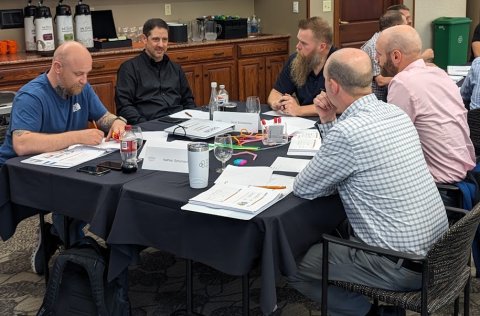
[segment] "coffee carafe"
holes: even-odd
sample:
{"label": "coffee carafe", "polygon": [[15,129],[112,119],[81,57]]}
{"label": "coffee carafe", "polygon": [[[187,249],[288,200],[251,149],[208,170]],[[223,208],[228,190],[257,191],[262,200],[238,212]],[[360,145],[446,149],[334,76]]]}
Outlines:
{"label": "coffee carafe", "polygon": [[43,5],[43,0],[40,0],[37,8],[34,21],[36,38],[36,44],[37,52],[41,55],[49,56],[53,55],[55,48],[53,25],[52,16],[49,7]]}
{"label": "coffee carafe", "polygon": [[79,1],[75,8],[75,39],[79,42],[83,44],[87,48],[94,48],[93,37],[93,32],[91,16],[90,8],[87,4],[83,4],[83,0],[79,0]]}
{"label": "coffee carafe", "polygon": [[37,8],[36,6],[32,6],[31,0],[29,0],[27,5],[24,9],[24,22],[25,44],[25,52],[36,52],[37,49],[35,39],[35,28],[34,21]]}
{"label": "coffee carafe", "polygon": [[206,17],[202,17],[196,19],[191,22],[191,27],[192,41],[203,41],[205,38],[205,25]]}
{"label": "coffee carafe", "polygon": [[65,42],[70,40],[74,40],[73,25],[72,13],[69,5],[63,4],[63,0],[59,0],[59,2],[56,8],[56,15],[54,20],[56,24],[56,32],[57,46],[59,46]]}

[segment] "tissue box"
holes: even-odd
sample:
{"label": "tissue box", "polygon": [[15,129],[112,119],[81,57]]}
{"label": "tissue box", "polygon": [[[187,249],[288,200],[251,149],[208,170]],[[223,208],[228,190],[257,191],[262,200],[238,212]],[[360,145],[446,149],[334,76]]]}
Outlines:
{"label": "tissue box", "polygon": [[241,18],[239,19],[231,19],[227,20],[219,19],[215,19],[215,23],[222,25],[222,30],[221,34],[216,38],[221,39],[227,39],[244,38],[248,37],[247,30],[247,18]]}

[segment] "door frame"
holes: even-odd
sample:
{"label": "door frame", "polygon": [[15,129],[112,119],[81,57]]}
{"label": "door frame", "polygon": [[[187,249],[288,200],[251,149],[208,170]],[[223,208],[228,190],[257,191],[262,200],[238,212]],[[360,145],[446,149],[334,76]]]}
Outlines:
{"label": "door frame", "polygon": [[[339,28],[339,24],[334,22],[339,20],[340,19],[338,5],[339,7],[339,1],[341,0],[331,0],[334,2],[333,11],[333,23],[332,27],[333,33],[334,44],[337,48],[339,46],[338,39]],[[411,13],[413,22],[412,26],[414,27],[415,23],[415,0],[412,0],[412,8],[410,8]],[[307,2],[307,18],[311,17],[310,2],[314,0],[310,0],[308,1]]]}

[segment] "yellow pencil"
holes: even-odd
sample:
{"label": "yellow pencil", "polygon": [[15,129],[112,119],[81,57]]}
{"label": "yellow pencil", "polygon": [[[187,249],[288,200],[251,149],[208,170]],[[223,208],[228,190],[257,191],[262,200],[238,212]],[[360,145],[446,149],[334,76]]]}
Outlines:
{"label": "yellow pencil", "polygon": [[96,122],[93,120],[91,121],[94,126],[95,129],[98,129]]}
{"label": "yellow pencil", "polygon": [[282,189],[286,189],[286,186],[270,186],[266,185],[268,186],[256,186],[256,187],[268,189],[275,189],[273,190]]}

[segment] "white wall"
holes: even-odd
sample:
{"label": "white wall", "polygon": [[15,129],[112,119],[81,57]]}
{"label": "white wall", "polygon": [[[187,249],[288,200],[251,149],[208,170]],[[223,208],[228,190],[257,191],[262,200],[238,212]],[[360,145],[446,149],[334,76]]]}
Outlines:
{"label": "white wall", "polygon": [[432,21],[439,17],[445,16],[448,17],[466,17],[466,12],[467,0],[417,0],[415,3],[415,27],[421,36],[424,47],[433,47],[433,32]]}
{"label": "white wall", "polygon": [[[404,4],[413,9],[415,16],[414,24],[422,39],[423,45],[425,47],[433,47],[433,34],[432,21],[437,18],[442,16],[455,17],[465,17],[466,15],[467,0],[405,0]],[[331,23],[333,23],[333,12],[324,13],[322,10],[322,0],[310,0],[310,16],[321,16]]]}

